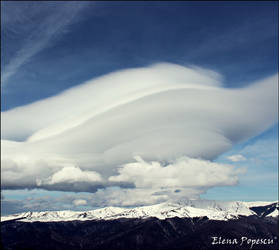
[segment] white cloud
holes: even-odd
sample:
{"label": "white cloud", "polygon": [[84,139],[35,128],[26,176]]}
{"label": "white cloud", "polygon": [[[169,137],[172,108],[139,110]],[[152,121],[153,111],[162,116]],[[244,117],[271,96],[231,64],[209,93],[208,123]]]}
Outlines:
{"label": "white cloud", "polygon": [[[162,192],[161,190],[141,188],[126,189],[120,188],[110,188],[100,189],[95,193],[94,193],[89,201],[92,206],[136,206],[154,204],[164,202],[170,199],[172,191],[170,190],[166,190]],[[189,191],[187,193],[185,192],[188,195],[185,197],[189,197],[193,194]]]}
{"label": "white cloud", "polygon": [[73,200],[73,204],[76,206],[78,206],[87,205],[87,201],[83,199],[75,199],[77,200]]}
{"label": "white cloud", "polygon": [[108,202],[109,204],[125,206],[144,205],[161,202],[169,200],[180,200],[186,197],[189,198],[198,198],[200,194],[206,192],[210,187],[236,185],[238,181],[238,175],[244,173],[246,169],[236,169],[232,166],[223,164],[220,164],[204,160],[185,157],[178,158],[173,162],[163,166],[160,162],[147,162],[136,156],[136,162],[126,164],[118,169],[118,175],[112,176],[108,179],[113,183],[129,183],[134,184],[135,189],[119,190],[110,190],[109,194],[110,198]]}
{"label": "white cloud", "polygon": [[246,159],[243,155],[239,154],[235,155],[232,155],[227,157],[227,159],[228,159],[233,162],[245,161]]}
{"label": "white cloud", "polygon": [[101,182],[102,180],[101,176],[97,173],[94,171],[82,171],[80,168],[72,166],[68,166],[70,167],[63,167],[60,171],[56,172],[50,177],[46,180],[42,180],[38,179],[37,180],[38,185],[45,184],[51,185],[52,184],[62,183],[87,182]]}
{"label": "white cloud", "polygon": [[119,175],[110,177],[109,180],[113,182],[132,182],[138,188],[172,188],[195,187],[205,187],[225,185],[233,185],[237,183],[237,176],[241,171],[237,171],[231,166],[198,159],[193,159],[186,157],[179,158],[172,163],[165,166],[163,166],[158,162],[146,162],[139,157],[136,157],[136,162],[127,164],[118,169]]}
{"label": "white cloud", "polygon": [[[14,109],[2,112],[1,127],[2,137],[1,144],[2,182],[3,188],[14,188],[39,187],[54,190],[64,190],[101,192],[98,188],[110,187],[113,183],[130,188],[125,191],[119,190],[132,198],[136,191],[141,198],[148,194],[153,201],[162,198],[183,195],[196,196],[212,185],[233,185],[237,182],[236,173],[230,167],[208,162],[229,149],[236,143],[249,139],[265,130],[277,121],[277,75],[268,78],[240,89],[227,89],[222,87],[221,76],[214,72],[198,68],[191,68],[165,63],[142,68],[124,70],[106,75],[70,89],[56,96]],[[133,162],[134,156],[141,156],[146,162]],[[165,184],[167,189],[163,190],[156,178]],[[149,178],[145,171],[150,171],[152,177]],[[176,192],[177,187],[183,187],[182,191]],[[131,189],[131,185],[135,185],[135,189]],[[187,186],[186,182],[192,186]]]}

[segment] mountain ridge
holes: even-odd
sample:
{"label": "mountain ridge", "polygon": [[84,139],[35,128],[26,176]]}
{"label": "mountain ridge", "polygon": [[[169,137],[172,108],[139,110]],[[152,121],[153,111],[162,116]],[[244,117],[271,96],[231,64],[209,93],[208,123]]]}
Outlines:
{"label": "mountain ridge", "polygon": [[170,203],[166,202],[153,205],[130,208],[116,207],[108,207],[85,211],[73,211],[69,210],[57,211],[27,212],[5,216],[1,216],[1,222],[15,220],[25,222],[47,222],[72,221],[77,220],[81,221],[94,220],[112,220],[124,218],[135,219],[141,219],[153,217],[162,220],[175,217],[184,218],[207,217],[210,220],[225,220],[236,219],[240,216],[251,216],[255,215],[261,217],[278,217],[278,202],[247,202],[235,201],[231,202],[223,201],[199,200],[189,200],[184,202]]}

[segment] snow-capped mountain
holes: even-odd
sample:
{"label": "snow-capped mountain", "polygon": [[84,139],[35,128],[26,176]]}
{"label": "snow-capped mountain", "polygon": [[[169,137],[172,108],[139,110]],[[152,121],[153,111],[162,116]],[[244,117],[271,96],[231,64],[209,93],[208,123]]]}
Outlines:
{"label": "snow-capped mountain", "polygon": [[240,216],[247,216],[254,215],[267,217],[269,216],[274,217],[278,216],[278,202],[232,202],[220,201],[198,200],[188,200],[177,203],[163,203],[154,205],[131,208],[109,207],[88,211],[56,211],[34,212],[28,212],[6,216],[1,217],[1,221],[15,220],[25,222],[33,222],[38,221],[42,222],[59,221],[72,221],[77,220],[81,221],[92,220],[111,220],[123,218],[143,218],[154,217],[160,219],[172,218],[177,217],[182,218],[207,217],[211,220],[225,220],[236,219]]}
{"label": "snow-capped mountain", "polygon": [[[22,249],[39,250],[59,250],[63,249],[72,250],[108,250],[138,249],[178,250],[192,249],[223,250],[232,249],[225,245],[212,245],[213,236],[224,239],[235,239],[239,243],[233,246],[233,249],[244,250],[250,249],[273,250],[278,249],[278,202],[230,202],[195,200],[177,203],[162,203],[157,205],[129,208],[108,207],[85,212],[67,211],[30,212],[2,217],[0,248],[16,250]],[[266,239],[261,243],[252,245],[251,240]],[[242,237],[248,240],[242,244]]]}

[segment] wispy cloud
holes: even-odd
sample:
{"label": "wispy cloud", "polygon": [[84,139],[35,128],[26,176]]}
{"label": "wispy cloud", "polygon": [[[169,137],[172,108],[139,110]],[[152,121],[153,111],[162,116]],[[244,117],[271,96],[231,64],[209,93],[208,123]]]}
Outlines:
{"label": "wispy cloud", "polygon": [[[52,45],[52,43],[61,37],[65,33],[67,29],[78,17],[85,5],[77,2],[57,2],[53,3],[26,3],[21,6],[16,8],[16,17],[13,21],[10,17],[15,15],[13,7],[16,7],[11,4],[3,4],[3,28],[5,36],[20,34],[19,49],[15,52],[13,57],[8,61],[7,65],[3,65],[2,78],[2,87],[7,86],[9,80],[19,69],[23,65],[27,62],[34,56],[47,47]],[[5,37],[4,39],[3,45],[5,50]]]}

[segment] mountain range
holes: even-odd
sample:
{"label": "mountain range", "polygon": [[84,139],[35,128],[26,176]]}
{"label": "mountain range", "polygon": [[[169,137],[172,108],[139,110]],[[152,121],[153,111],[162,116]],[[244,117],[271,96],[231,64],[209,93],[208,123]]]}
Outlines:
{"label": "mountain range", "polygon": [[278,249],[278,202],[234,202],[199,200],[188,200],[183,202],[173,203],[163,203],[154,205],[131,208],[109,207],[87,211],[60,211],[28,212],[1,217],[1,245],[3,249],[12,250],[27,249],[38,250],[50,249],[85,250],[96,249],[101,250],[110,249],[125,250],[136,249],[140,250],[153,249],[163,250],[202,249]]}

